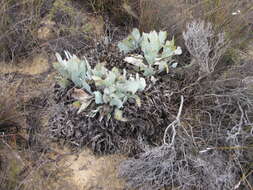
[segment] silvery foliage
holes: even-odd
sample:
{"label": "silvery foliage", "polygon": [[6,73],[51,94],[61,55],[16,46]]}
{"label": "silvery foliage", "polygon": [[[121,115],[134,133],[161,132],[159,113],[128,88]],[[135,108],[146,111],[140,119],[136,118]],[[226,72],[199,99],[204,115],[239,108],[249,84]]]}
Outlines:
{"label": "silvery foliage", "polygon": [[138,29],[134,28],[131,34],[126,37],[128,38],[126,38],[120,42],[118,43],[118,47],[120,50],[121,51],[126,54],[127,53],[128,53],[137,49],[137,47],[138,49],[142,40],[141,34],[140,33]]}
{"label": "silvery foliage", "polygon": [[123,106],[123,105],[129,98],[133,98],[135,99],[138,106],[140,106],[140,98],[136,94],[137,91],[142,91],[145,89],[146,85],[145,79],[136,74],[135,77],[130,76],[128,79],[127,76],[126,70],[123,71],[123,74],[115,67],[111,70],[110,71],[105,68],[103,64],[98,64],[93,70],[93,74],[92,78],[95,82],[95,86],[100,90],[98,90],[94,92],[95,96],[95,100],[96,104],[108,104],[112,106],[116,107],[115,112],[115,118],[119,119],[120,120],[125,120],[122,116],[122,111],[120,110]]}
{"label": "silvery foliage", "polygon": [[[142,71],[144,71],[144,76],[151,76],[157,73],[157,72],[161,72],[165,70],[168,72],[169,66],[176,67],[176,63],[172,64],[174,62],[172,56],[176,55],[180,55],[182,52],[181,48],[175,46],[174,39],[170,41],[165,39],[167,39],[167,32],[161,30],[158,34],[155,30],[149,33],[143,33],[142,37],[138,29],[133,29],[132,33],[128,37],[122,41],[118,43],[118,48],[125,54],[133,51],[140,47],[144,55],[144,57],[141,55],[132,55],[123,59],[127,62],[134,65]],[[158,69],[155,69],[157,65]]]}
{"label": "silvery foliage", "polygon": [[[78,87],[82,89],[74,89],[72,96],[79,101],[80,105],[79,113],[85,110],[91,103],[94,99],[97,105],[108,105],[114,108],[114,117],[119,120],[126,121],[121,110],[125,102],[130,98],[134,98],[138,106],[141,104],[140,97],[136,95],[137,91],[142,91],[146,88],[146,83],[145,79],[141,77],[137,74],[133,77],[133,76],[128,77],[125,69],[122,74],[115,66],[112,70],[108,70],[104,65],[99,63],[92,69],[85,57],[84,60],[80,60],[76,55],[72,55],[68,52],[64,52],[68,60],[63,60],[57,52],[56,56],[59,62],[54,64],[54,66],[59,72],[65,81],[70,80]],[[103,107],[98,106],[96,110],[93,110],[89,116],[94,116]],[[95,84],[96,90],[92,91],[90,84]],[[84,92],[85,89],[88,93]]]}
{"label": "silvery foliage", "polygon": [[72,55],[67,51],[65,51],[66,60],[63,60],[59,53],[56,53],[56,55],[58,62],[54,64],[53,65],[56,70],[60,73],[63,78],[61,81],[61,85],[62,83],[65,88],[67,84],[68,86],[68,80],[72,81],[77,87],[82,88],[86,90],[90,93],[92,93],[91,88],[87,82],[87,81],[91,80],[92,69],[88,62],[86,58],[84,56],[84,60],[80,60],[76,55]]}
{"label": "silvery foliage", "polygon": [[200,72],[208,74],[213,72],[220,58],[225,52],[227,49],[229,43],[226,42],[224,33],[220,33],[216,35],[214,31],[211,23],[206,23],[203,21],[198,20],[198,21],[194,20],[186,26],[187,30],[183,33],[183,37],[185,41],[185,44],[188,50],[192,56],[193,56],[197,63],[200,67]]}

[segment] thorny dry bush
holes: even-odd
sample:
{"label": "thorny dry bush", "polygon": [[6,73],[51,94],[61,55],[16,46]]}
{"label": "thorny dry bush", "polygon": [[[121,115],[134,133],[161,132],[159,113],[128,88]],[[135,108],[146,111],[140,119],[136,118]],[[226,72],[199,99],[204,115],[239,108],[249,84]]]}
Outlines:
{"label": "thorny dry bush", "polygon": [[[146,150],[141,154],[135,158],[130,159],[123,162],[119,170],[119,175],[125,178],[128,186],[132,188],[151,189],[159,189],[165,187],[172,187],[182,189],[252,189],[252,157],[253,123],[253,109],[252,70],[253,72],[252,62],[249,63],[245,63],[241,66],[235,66],[225,72],[222,76],[215,80],[206,80],[194,87],[196,91],[193,95],[188,94],[187,89],[184,93],[186,97],[185,106],[180,120],[181,125],[177,126],[175,140],[172,146],[164,145]],[[172,129],[168,134],[172,138],[174,133]],[[186,99],[191,101],[190,106]]]}
{"label": "thorny dry bush", "polygon": [[190,23],[188,23],[186,29],[187,27],[186,32],[183,32],[183,37],[185,41],[185,44],[188,50],[192,56],[193,56],[200,68],[200,72],[204,73],[205,74],[209,74],[213,72],[220,58],[226,51],[229,44],[225,39],[225,34],[223,33],[219,33],[216,36],[211,23],[207,23],[205,27],[205,21],[197,21],[195,20]]}
{"label": "thorny dry bush", "polygon": [[216,151],[200,155],[196,155],[192,154],[192,144],[187,144],[186,138],[180,139],[186,142],[175,141],[177,147],[173,148],[170,148],[165,145],[147,150],[136,159],[130,159],[125,161],[121,164],[119,173],[120,177],[126,178],[126,182],[129,187],[149,190],[154,189],[160,189],[164,187],[168,187],[182,189],[206,189],[210,190],[221,189],[231,189],[235,185],[235,181],[239,181],[238,168],[234,161],[227,162],[228,158],[228,155]]}
{"label": "thorny dry bush", "polygon": [[0,61],[10,62],[10,61],[14,62],[23,57],[27,57],[36,52],[43,50],[45,50],[51,53],[56,51],[61,52],[67,49],[72,52],[78,54],[84,52],[83,48],[89,45],[87,40],[93,32],[93,26],[88,23],[87,15],[83,10],[82,3],[78,3],[74,1],[62,0],[22,0],[20,1],[4,0],[0,2],[0,33]]}
{"label": "thorny dry bush", "polygon": [[38,40],[36,37],[36,30],[39,28],[40,20],[44,14],[46,14],[51,3],[51,0],[47,0],[15,1],[3,0],[0,4],[1,5],[0,12],[1,17],[0,22],[0,33],[1,31],[0,40],[0,44],[1,42],[0,49],[1,51],[0,56],[0,60],[7,61],[11,60],[15,60],[16,58],[21,57],[26,55],[34,49],[38,44]]}

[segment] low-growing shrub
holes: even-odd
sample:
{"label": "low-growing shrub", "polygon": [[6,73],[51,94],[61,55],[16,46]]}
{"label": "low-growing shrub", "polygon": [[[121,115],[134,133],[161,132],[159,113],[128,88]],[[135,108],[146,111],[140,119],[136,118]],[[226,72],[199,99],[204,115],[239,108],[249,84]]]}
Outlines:
{"label": "low-growing shrub", "polygon": [[[107,47],[102,46],[94,52],[103,52],[107,48],[108,53],[106,59],[99,57],[95,59],[89,58],[90,66],[88,62],[85,58],[81,59],[66,53],[67,60],[63,60],[57,53],[58,63],[54,64],[55,68],[61,73],[60,86],[55,85],[55,97],[56,103],[55,108],[49,122],[49,129],[50,137],[56,140],[62,139],[67,142],[75,146],[82,146],[86,145],[92,149],[96,154],[105,154],[118,152],[122,152],[133,155],[141,151],[141,146],[138,142],[139,138],[150,144],[160,144],[163,131],[169,120],[170,116],[168,108],[170,100],[165,97],[166,91],[171,88],[168,84],[164,90],[164,83],[160,80],[154,85],[149,78],[144,79],[131,67],[127,66],[122,55],[117,48],[116,42],[111,49]],[[97,59],[106,62],[102,63],[98,63]],[[112,113],[114,113],[114,118],[110,118]],[[106,56],[102,53],[97,56]],[[114,66],[121,68],[122,72],[118,69]],[[76,72],[76,74],[71,74],[71,72]],[[116,49],[114,53],[113,49]]]}
{"label": "low-growing shrub", "polygon": [[[59,62],[54,64],[56,69],[59,71],[63,78],[61,83],[66,87],[70,81],[74,83],[75,86],[81,88],[82,89],[75,91],[73,95],[76,99],[80,101],[81,105],[78,113],[84,111],[91,103],[93,99],[98,106],[91,112],[93,113],[88,116],[94,117],[96,113],[100,112],[101,119],[103,119],[102,112],[103,109],[104,114],[110,118],[110,113],[114,111],[114,118],[119,120],[126,121],[126,120],[122,115],[122,111],[120,110],[127,101],[127,100],[132,98],[136,100],[139,107],[140,105],[140,98],[136,94],[137,91],[143,91],[146,86],[145,79],[136,74],[136,76],[128,78],[126,70],[123,71],[123,74],[115,67],[110,70],[106,69],[102,64],[97,64],[93,70],[84,56],[84,60],[81,60],[74,55],[72,56],[70,53],[66,52],[65,53],[67,60],[63,60],[59,54],[56,54],[58,61]],[[102,105],[109,106],[108,112],[105,112],[105,107]],[[87,91],[87,92],[80,90],[83,89]],[[92,90],[92,85],[95,86]],[[116,108],[112,110],[113,106]]]}
{"label": "low-growing shrub", "polygon": [[[155,30],[149,33],[144,33],[141,35],[138,29],[134,29],[130,35],[125,39],[121,42],[118,43],[119,50],[126,54],[135,50],[140,47],[144,55],[144,57],[141,55],[136,55],[125,58],[125,61],[131,63],[136,67],[140,69],[140,71],[144,71],[144,76],[151,76],[158,72],[167,71],[167,74],[170,67],[174,61],[172,58],[175,55],[179,55],[183,52],[180,47],[176,47],[174,43],[174,39],[170,41],[166,40],[167,36],[167,32],[161,30],[158,34]],[[177,65],[174,63],[174,67]],[[159,67],[157,68],[154,67]]]}
{"label": "low-growing shrub", "polygon": [[185,44],[188,50],[196,61],[200,68],[200,72],[205,74],[209,74],[213,72],[221,57],[226,51],[228,47],[229,42],[226,41],[224,33],[220,33],[216,35],[214,31],[213,32],[213,27],[211,23],[206,23],[203,21],[192,21],[191,23],[187,24],[187,28],[186,32],[183,32],[183,37],[185,41]]}

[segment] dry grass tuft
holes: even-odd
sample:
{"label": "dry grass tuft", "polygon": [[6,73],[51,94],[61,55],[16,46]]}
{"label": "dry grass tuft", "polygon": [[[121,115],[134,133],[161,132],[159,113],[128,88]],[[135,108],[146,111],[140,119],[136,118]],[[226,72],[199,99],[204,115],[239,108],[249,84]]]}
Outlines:
{"label": "dry grass tuft", "polygon": [[0,33],[1,31],[0,40],[0,60],[7,61],[11,60],[13,61],[19,57],[26,56],[28,52],[33,50],[38,44],[36,36],[36,32],[40,24],[40,20],[45,13],[49,10],[47,6],[51,6],[50,5],[51,0],[25,0],[19,1],[7,0],[3,0],[0,4]]}
{"label": "dry grass tuft", "polygon": [[8,83],[11,78],[1,79],[0,84],[0,90],[1,88],[0,95],[0,187],[7,190],[14,189],[17,183],[19,173],[23,169],[24,163],[20,156],[18,152],[17,147],[21,140],[23,140],[21,135],[21,131],[25,124],[23,115],[19,109],[19,101],[16,95],[18,84],[12,86]]}
{"label": "dry grass tuft", "polygon": [[19,130],[20,130],[21,125],[24,124],[23,115],[18,109],[18,105],[19,101],[16,96],[17,86],[10,86],[10,84],[8,84],[8,79],[2,79],[0,83],[1,92],[0,93],[0,129],[1,135],[2,137],[10,135],[17,135]]}
{"label": "dry grass tuft", "polygon": [[42,49],[51,53],[56,51],[60,52],[67,49],[72,52],[76,53],[88,45],[87,38],[93,33],[103,27],[103,21],[95,23],[102,26],[93,26],[93,20],[88,17],[79,3],[75,1],[63,0],[22,0],[18,2],[11,0],[4,0],[0,2],[1,9],[0,7],[0,62],[12,62],[16,63],[21,58],[26,58],[35,53],[39,53]]}
{"label": "dry grass tuft", "polygon": [[88,0],[87,3],[88,7],[95,13],[109,16],[109,17],[111,21],[112,22],[117,25],[127,26],[132,25],[132,24],[137,18],[138,17],[136,13],[137,12],[133,10],[134,5],[139,1],[133,0],[116,0],[118,1],[112,0]]}

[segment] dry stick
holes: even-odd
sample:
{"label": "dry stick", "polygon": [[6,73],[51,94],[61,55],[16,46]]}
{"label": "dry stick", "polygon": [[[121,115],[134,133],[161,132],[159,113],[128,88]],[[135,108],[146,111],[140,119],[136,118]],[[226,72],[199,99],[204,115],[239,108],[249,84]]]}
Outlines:
{"label": "dry stick", "polygon": [[[247,177],[251,175],[253,172],[253,170],[251,171],[247,174],[245,175],[243,174],[242,178],[240,180],[234,187],[235,190],[239,188],[241,184],[241,182],[245,180],[246,178],[247,180]],[[250,183],[248,183],[249,187],[252,189],[253,189]]]}
{"label": "dry stick", "polygon": [[[180,118],[183,106],[184,100],[184,98],[181,94],[181,101],[178,113],[176,119],[168,126],[167,127],[165,130],[163,140],[165,145],[168,145],[170,147],[174,144],[174,140],[176,135],[176,127],[181,125],[180,122]],[[169,145],[166,141],[166,138],[167,134],[168,130],[172,127],[173,132],[171,142]]]}
{"label": "dry stick", "polygon": [[239,160],[238,161],[238,157],[234,157],[234,162],[235,160],[238,164],[241,170],[242,174],[242,176],[240,180],[234,187],[234,189],[238,189],[242,181],[245,181],[245,186],[246,184],[248,185],[250,190],[251,190],[253,189],[251,184],[250,183],[247,178],[249,174],[250,175],[252,173],[251,171],[247,174],[245,176],[245,171],[244,173],[243,168]]}

